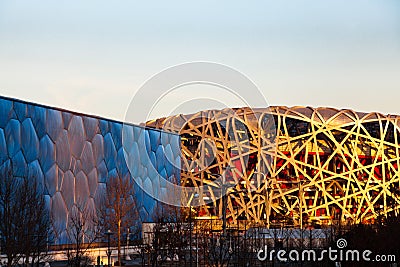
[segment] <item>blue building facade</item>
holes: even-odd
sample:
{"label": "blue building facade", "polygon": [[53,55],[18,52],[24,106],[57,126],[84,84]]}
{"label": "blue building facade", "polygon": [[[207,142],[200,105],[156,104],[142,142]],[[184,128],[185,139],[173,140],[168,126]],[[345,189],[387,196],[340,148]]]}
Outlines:
{"label": "blue building facade", "polygon": [[[168,194],[164,181],[168,181],[174,184],[180,184],[180,136],[156,130],[91,116],[3,97],[0,97],[0,173],[2,178],[7,169],[12,169],[13,176],[17,179],[37,179],[43,190],[48,207],[51,211],[55,227],[61,230],[57,243],[63,243],[68,242],[65,230],[67,226],[68,217],[74,206],[84,207],[88,210],[95,211],[98,199],[106,193],[106,181],[112,176],[129,177],[135,181],[134,198],[141,221],[151,221],[154,210],[157,202],[153,196],[164,198],[163,194]],[[130,133],[129,147],[123,144],[122,135],[123,130]],[[126,150],[130,150],[130,168],[128,168],[124,154]]]}

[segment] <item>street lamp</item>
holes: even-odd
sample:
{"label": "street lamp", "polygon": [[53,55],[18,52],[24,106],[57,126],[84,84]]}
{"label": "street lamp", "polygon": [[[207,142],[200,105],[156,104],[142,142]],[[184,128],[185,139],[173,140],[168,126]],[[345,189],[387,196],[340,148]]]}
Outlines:
{"label": "street lamp", "polygon": [[111,266],[110,262],[111,264],[111,252],[110,239],[112,234],[113,236],[113,234],[110,229],[104,234],[107,235],[108,241],[108,248],[107,252],[108,260],[108,265],[109,267]]}

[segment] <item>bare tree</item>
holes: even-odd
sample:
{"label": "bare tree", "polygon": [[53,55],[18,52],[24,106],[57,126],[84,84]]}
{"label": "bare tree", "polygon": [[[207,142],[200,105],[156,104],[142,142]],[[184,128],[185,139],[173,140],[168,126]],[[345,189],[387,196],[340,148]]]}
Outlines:
{"label": "bare tree", "polygon": [[67,256],[68,260],[70,266],[86,266],[90,264],[91,260],[87,255],[87,252],[94,247],[95,242],[99,240],[102,235],[101,227],[100,227],[96,212],[79,206],[74,206],[68,220],[68,226],[66,231],[69,242],[73,245],[72,249],[68,248],[67,252]]}
{"label": "bare tree", "polygon": [[40,261],[47,260],[50,258],[48,254],[48,245],[52,240],[52,236],[50,212],[46,205],[43,195],[43,189],[36,179],[31,177],[31,179],[25,179],[20,192],[21,196],[20,202],[21,208],[20,212],[21,214],[19,220],[21,224],[21,244],[23,247],[24,254],[27,264],[31,263],[31,266],[37,265],[38,267]]}
{"label": "bare tree", "polygon": [[136,204],[133,198],[134,192],[133,184],[129,177],[123,178],[119,176],[111,177],[107,183],[107,189],[105,198],[101,202],[100,208],[98,212],[98,215],[101,220],[102,224],[104,230],[110,230],[116,233],[116,238],[118,250],[118,264],[121,265],[121,254],[122,232],[123,231],[129,228],[131,233],[136,233],[140,229],[137,224],[138,213],[136,209]]}
{"label": "bare tree", "polygon": [[188,211],[178,207],[159,204],[158,208],[153,217],[154,224],[152,236],[152,255],[151,260],[154,265],[164,264],[167,260],[171,260],[183,262],[186,267],[187,257],[191,260],[190,254],[191,250],[187,251],[191,245],[190,240],[193,244],[192,236],[194,232],[192,221],[188,215]]}
{"label": "bare tree", "polygon": [[25,178],[17,178],[13,177],[11,167],[0,175],[0,222],[1,242],[2,252],[7,255],[7,267],[19,263],[22,257],[25,257],[25,263],[33,265],[43,259],[46,255],[49,240],[50,226],[51,226],[49,212],[46,206],[43,194],[43,189],[35,177]]}

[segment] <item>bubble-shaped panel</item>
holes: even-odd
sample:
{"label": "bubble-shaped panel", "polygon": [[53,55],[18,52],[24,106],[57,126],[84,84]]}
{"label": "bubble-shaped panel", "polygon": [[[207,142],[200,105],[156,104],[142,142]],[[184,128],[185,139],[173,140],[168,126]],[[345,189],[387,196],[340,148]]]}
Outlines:
{"label": "bubble-shaped panel", "polygon": [[4,130],[0,128],[0,165],[1,165],[8,159],[7,155],[8,155],[7,149],[7,145],[5,137]]}
{"label": "bubble-shaped panel", "polygon": [[51,167],[45,174],[45,182],[48,192],[52,197],[58,190],[58,186],[59,184],[58,180],[59,176],[58,172],[58,168],[56,164],[55,164],[51,166]]}
{"label": "bubble-shaped panel", "polygon": [[11,119],[7,124],[6,128],[5,129],[6,139],[8,151],[8,156],[12,157],[20,150],[21,146],[21,126],[19,121],[14,119]]}
{"label": "bubble-shaped panel", "polygon": [[17,119],[22,122],[23,121],[24,121],[27,116],[27,105],[24,103],[18,102],[14,102],[13,104],[13,108],[15,112]]}
{"label": "bubble-shaped panel", "polygon": [[40,140],[39,147],[39,159],[44,172],[45,172],[54,164],[56,159],[55,146],[52,141],[48,135],[46,135]]}
{"label": "bubble-shaped panel", "polygon": [[128,172],[128,168],[125,161],[124,150],[122,147],[118,150],[116,163],[118,172],[124,175]]}
{"label": "bubble-shaped panel", "polygon": [[104,136],[109,132],[109,128],[108,121],[101,119],[99,122],[99,127],[102,135]]}
{"label": "bubble-shaped panel", "polygon": [[88,199],[90,194],[89,192],[89,188],[88,181],[87,177],[84,172],[80,171],[76,176],[75,190],[76,194],[76,205],[81,208],[84,208]]}
{"label": "bubble-shaped panel", "polygon": [[93,154],[95,161],[96,165],[100,164],[101,161],[104,160],[104,139],[102,135],[98,134],[96,134],[93,138],[91,143],[92,143]]}
{"label": "bubble-shaped panel", "polygon": [[39,150],[39,140],[34,127],[32,120],[28,118],[23,121],[21,129],[21,143],[24,154],[27,161],[30,162],[38,158]]}
{"label": "bubble-shaped panel", "polygon": [[86,139],[83,124],[82,118],[79,116],[73,116],[71,120],[70,124],[68,128],[68,134],[70,145],[72,155],[76,157],[76,158],[80,158],[84,144],[84,143]]}
{"label": "bubble-shaped panel", "polygon": [[161,142],[160,137],[160,132],[156,131],[149,131],[148,133],[150,138],[151,148],[153,152],[157,152],[156,151],[159,146]]}
{"label": "bubble-shaped panel", "polygon": [[52,211],[57,211],[52,213],[52,217],[53,223],[57,231],[62,231],[66,228],[68,215],[67,217],[68,211],[67,206],[66,206],[63,198],[60,192],[58,192],[53,196],[51,198],[51,207]]}
{"label": "bubble-shaped panel", "polygon": [[43,137],[43,136],[46,132],[46,128],[45,124],[46,118],[46,109],[43,107],[42,107],[30,105],[27,106],[28,110],[28,113],[31,118],[38,137],[39,139]]}
{"label": "bubble-shaped panel", "polygon": [[69,127],[70,122],[72,118],[73,114],[69,112],[62,112],[63,121],[64,129],[68,129]]}
{"label": "bubble-shaped panel", "polygon": [[12,162],[13,175],[17,177],[25,177],[26,175],[27,167],[27,163],[25,159],[21,150],[20,150],[13,156],[11,160]]}
{"label": "bubble-shaped panel", "polygon": [[56,110],[52,109],[48,109],[46,114],[47,118],[45,122],[46,128],[46,132],[54,142],[58,139],[58,137],[63,129],[63,120],[62,116],[61,111]]}
{"label": "bubble-shaped panel", "polygon": [[88,180],[88,183],[90,195],[92,197],[96,196],[95,195],[98,183],[98,179],[97,170],[94,168],[87,176]]}
{"label": "bubble-shaped panel", "polygon": [[41,190],[42,193],[47,194],[47,190],[45,190],[45,186],[44,176],[38,160],[36,160],[28,164],[28,171],[27,176],[29,180],[36,180],[37,185],[39,190]]}
{"label": "bubble-shaped panel", "polygon": [[87,138],[87,140],[92,140],[92,139],[98,132],[98,127],[99,123],[98,119],[90,117],[85,117],[87,116],[83,117],[84,126]]}
{"label": "bubble-shaped panel", "polygon": [[84,147],[81,158],[82,168],[82,169],[87,175],[95,166],[95,164],[93,156],[92,144],[90,142],[86,141]]}
{"label": "bubble-shaped panel", "polygon": [[67,130],[63,130],[59,136],[59,137],[56,142],[56,159],[57,163],[61,169],[65,172],[70,169],[71,157],[70,148],[68,134]]}
{"label": "bubble-shaped panel", "polygon": [[114,143],[116,147],[116,148],[120,148],[122,145],[122,123],[112,122],[110,123],[111,133]]}
{"label": "bubble-shaped panel", "polygon": [[11,112],[13,112],[13,102],[9,101],[11,100],[1,99],[0,106],[0,127],[3,128],[5,127],[10,118]]}
{"label": "bubble-shaped panel", "polygon": [[105,183],[107,179],[108,175],[108,170],[104,161],[104,160],[97,166],[98,176],[98,181],[101,183]]}
{"label": "bubble-shaped panel", "polygon": [[114,142],[110,133],[108,133],[104,138],[104,147],[105,159],[107,167],[109,170],[115,168],[116,166],[116,164],[115,163],[117,154],[116,149]]}
{"label": "bubble-shaped panel", "polygon": [[67,171],[64,175],[64,178],[62,183],[61,192],[66,205],[68,210],[70,210],[74,203],[75,193],[75,178],[72,172],[71,171]]}

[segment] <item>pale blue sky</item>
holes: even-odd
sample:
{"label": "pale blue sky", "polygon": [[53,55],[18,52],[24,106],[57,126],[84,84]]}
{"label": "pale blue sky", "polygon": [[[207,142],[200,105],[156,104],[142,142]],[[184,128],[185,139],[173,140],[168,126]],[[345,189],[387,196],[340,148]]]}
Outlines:
{"label": "pale blue sky", "polygon": [[[395,0],[357,1],[332,0],[324,1],[224,1],[151,1],[101,1],[97,0],[39,1],[0,0],[0,95],[8,96],[96,115],[122,120],[130,100],[136,91],[149,77],[170,66],[189,61],[211,61],[228,65],[244,73],[258,85],[271,105],[297,105],[328,106],[366,111],[400,114],[400,2]],[[192,111],[189,104],[183,111]],[[164,116],[169,114],[158,113],[153,116]]]}

